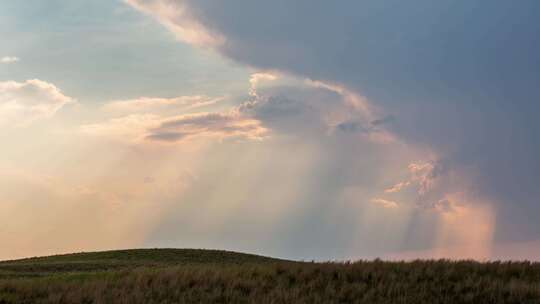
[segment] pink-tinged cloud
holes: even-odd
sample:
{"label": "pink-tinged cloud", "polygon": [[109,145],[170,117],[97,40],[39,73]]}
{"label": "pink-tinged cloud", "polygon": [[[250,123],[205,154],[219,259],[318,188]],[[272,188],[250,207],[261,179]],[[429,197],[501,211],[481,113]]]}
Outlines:
{"label": "pink-tinged cloud", "polygon": [[399,192],[410,185],[410,182],[406,181],[408,182],[402,182],[398,183],[391,187],[387,189],[385,189],[385,193],[395,193]]}
{"label": "pink-tinged cloud", "polygon": [[370,201],[373,203],[382,206],[383,208],[392,209],[397,208],[400,206],[394,201],[392,201],[379,198],[375,198]]}
{"label": "pink-tinged cloud", "polygon": [[188,7],[179,2],[173,2],[154,0],[123,0],[128,4],[140,11],[154,17],[169,30],[176,35],[177,39],[193,44],[201,46],[217,46],[225,43],[225,38],[218,33],[213,32],[199,22],[192,14]]}
{"label": "pink-tinged cloud", "polygon": [[4,82],[0,82],[0,125],[18,127],[27,125],[37,120],[50,117],[67,104],[74,102],[74,99],[63,94],[59,88],[52,84],[38,79],[34,79],[23,82],[10,81]]}
{"label": "pink-tinged cloud", "polygon": [[174,143],[197,138],[214,138],[218,139],[235,138],[254,140],[259,140],[265,137],[268,131],[267,129],[263,127],[260,121],[243,116],[233,110],[229,112],[208,112],[167,117],[150,114],[134,114],[118,118],[111,119],[105,122],[86,125],[82,126],[81,130],[87,134],[109,137],[128,141],[141,142],[153,142]]}
{"label": "pink-tinged cloud", "polygon": [[162,112],[166,111],[170,113],[176,111],[176,112],[186,110],[204,107],[213,105],[223,100],[223,97],[213,97],[197,95],[192,96],[181,96],[170,98],[142,97],[131,99],[115,100],[108,103],[103,106],[103,109],[108,112],[119,113],[135,113],[140,112],[151,113]]}

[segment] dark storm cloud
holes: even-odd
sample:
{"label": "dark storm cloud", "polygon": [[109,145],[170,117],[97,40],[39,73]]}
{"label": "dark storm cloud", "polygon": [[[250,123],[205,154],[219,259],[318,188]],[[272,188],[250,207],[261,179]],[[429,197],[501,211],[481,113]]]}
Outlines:
{"label": "dark storm cloud", "polygon": [[[495,238],[540,238],[540,224],[529,217],[540,212],[540,188],[536,185],[540,179],[540,123],[536,117],[540,111],[540,38],[540,2],[535,0],[511,1],[434,1],[428,0],[406,1],[356,1],[290,0],[258,1],[243,0],[232,2],[205,0],[161,0],[170,5],[182,5],[190,16],[210,32],[224,37],[225,41],[213,46],[228,57],[252,66],[284,71],[322,81],[340,84],[353,91],[360,92],[375,104],[397,118],[387,127],[407,142],[429,147],[451,168],[474,173],[474,191],[497,204],[498,218]],[[338,128],[350,131],[361,127],[349,122]],[[140,5],[160,2],[139,0]],[[384,122],[375,120],[373,126]],[[168,19],[157,12],[159,18]]]}

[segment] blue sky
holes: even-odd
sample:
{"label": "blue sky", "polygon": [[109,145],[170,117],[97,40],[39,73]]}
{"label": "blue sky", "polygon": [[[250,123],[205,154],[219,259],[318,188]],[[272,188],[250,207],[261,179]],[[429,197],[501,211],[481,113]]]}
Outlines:
{"label": "blue sky", "polygon": [[249,76],[248,69],[234,64],[210,52],[198,51],[186,44],[176,40],[172,34],[166,31],[155,21],[145,17],[119,1],[77,1],[9,1],[1,6],[1,30],[3,41],[2,52],[6,54],[17,54],[21,59],[19,63],[0,70],[1,76],[5,79],[22,80],[39,77],[47,79],[61,87],[66,92],[92,102],[100,102],[132,96],[149,95],[170,96],[198,94],[224,95],[224,86],[233,90],[246,90],[245,78]]}
{"label": "blue sky", "polygon": [[[538,121],[540,32],[539,1],[339,1],[221,1],[199,0],[43,1],[9,1],[0,5],[0,137],[5,147],[0,159],[0,190],[0,212],[0,220],[6,226],[0,240],[10,246],[5,258],[72,251],[135,247],[198,247],[237,250],[298,259],[399,258],[434,257],[490,259],[536,258],[526,253],[540,249],[540,225],[530,216],[539,213],[540,146]],[[55,236],[51,244],[41,241],[45,234]]]}

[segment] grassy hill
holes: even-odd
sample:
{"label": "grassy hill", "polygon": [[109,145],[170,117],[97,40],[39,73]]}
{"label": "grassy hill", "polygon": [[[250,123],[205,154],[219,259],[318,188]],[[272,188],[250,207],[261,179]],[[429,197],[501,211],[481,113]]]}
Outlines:
{"label": "grassy hill", "polygon": [[252,263],[258,264],[284,262],[283,260],[248,254],[216,250],[188,249],[133,249],[131,250],[123,250],[96,252],[87,252],[40,257],[0,262],[0,278],[13,277],[25,277],[48,276],[58,274],[83,273],[103,271],[115,271],[132,269],[144,267],[151,268],[160,268],[184,265],[213,264],[225,264],[230,265]]}
{"label": "grassy hill", "polygon": [[129,250],[73,254],[0,262],[0,304],[15,303],[521,303],[540,303],[540,264],[525,262],[501,262],[481,263],[470,261],[428,261],[402,262],[364,261],[352,263],[311,263],[287,261],[254,255],[213,250],[177,249],[139,249]]}

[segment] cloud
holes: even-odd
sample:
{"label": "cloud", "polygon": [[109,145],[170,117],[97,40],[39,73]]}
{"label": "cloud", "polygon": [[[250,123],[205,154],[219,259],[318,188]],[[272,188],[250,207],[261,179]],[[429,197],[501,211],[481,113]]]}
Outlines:
{"label": "cloud", "polygon": [[174,142],[193,137],[216,137],[221,139],[231,137],[242,138],[254,140],[258,140],[263,138],[268,130],[262,126],[260,121],[243,117],[235,112],[229,112],[227,113],[200,113],[183,115],[162,120],[157,128],[152,128],[146,138],[155,141]]}
{"label": "cloud", "polygon": [[396,202],[379,198],[375,198],[370,201],[383,207],[384,208],[391,209],[398,208],[399,206]]}
{"label": "cloud", "polygon": [[391,115],[378,119],[374,119],[376,120],[371,121],[371,125],[376,127],[377,126],[378,126],[391,123],[395,121],[395,117]]}
{"label": "cloud", "polygon": [[447,198],[444,198],[434,203],[431,207],[432,208],[437,211],[445,213],[454,212],[459,209],[459,205],[455,202]]}
{"label": "cloud", "polygon": [[258,84],[263,81],[272,81],[277,79],[278,78],[276,75],[268,73],[256,73],[252,74],[249,81],[250,85],[250,95],[257,97],[257,92]]}
{"label": "cloud", "polygon": [[109,119],[108,121],[82,125],[79,130],[85,134],[103,137],[112,138],[125,141],[137,141],[143,139],[148,129],[159,126],[160,122],[162,118],[160,116],[152,114],[132,114],[126,116]]}
{"label": "cloud", "polygon": [[428,162],[420,162],[418,163],[411,163],[408,167],[411,173],[411,182],[416,184],[418,187],[418,194],[422,195],[427,193],[432,188],[434,184],[436,179],[440,174],[442,166],[440,163]]}
{"label": "cloud", "polygon": [[0,59],[0,63],[6,64],[13,63],[20,61],[21,60],[17,57],[11,56],[6,56],[1,58]]}
{"label": "cloud", "polygon": [[256,120],[243,117],[233,111],[229,112],[207,112],[166,117],[150,114],[134,114],[118,118],[114,118],[104,122],[85,125],[81,126],[81,131],[87,134],[112,138],[134,142],[160,142],[173,143],[196,138],[215,138],[219,139],[232,138],[239,138],[253,140],[259,140],[265,137],[268,130],[262,126],[260,122]]}
{"label": "cloud", "polygon": [[231,137],[254,139],[261,139],[270,134],[281,136],[296,136],[313,139],[329,136],[335,124],[346,123],[348,119],[354,119],[356,123],[361,123],[369,126],[364,135],[383,131],[372,125],[357,103],[360,98],[340,88],[310,81],[303,81],[290,77],[281,78],[271,73],[255,73],[248,79],[250,86],[247,101],[235,100],[241,104],[226,111],[214,112],[199,112],[171,116],[171,112],[191,110],[213,104],[224,99],[204,96],[185,96],[173,98],[157,98],[145,97],[134,99],[112,101],[104,105],[103,109],[110,113],[127,115],[113,118],[104,123],[89,124],[82,127],[84,133],[115,136],[137,141],[178,142],[197,137],[212,137],[221,139]]}
{"label": "cloud", "polygon": [[216,46],[225,43],[223,36],[210,30],[204,26],[193,16],[189,6],[184,5],[180,2],[161,1],[149,0],[123,0],[140,11],[155,17],[179,39],[191,43],[201,46]]}
{"label": "cloud", "polygon": [[409,181],[405,182],[402,182],[398,183],[391,187],[387,189],[385,189],[385,193],[394,193],[399,192],[403,189],[411,184],[411,182]]}
{"label": "cloud", "polygon": [[485,200],[480,198],[480,193],[473,188],[474,180],[470,172],[461,171],[457,168],[449,167],[440,161],[419,161],[410,163],[407,167],[408,178],[384,190],[385,195],[389,197],[399,197],[407,201],[413,202],[412,207],[425,211],[435,211],[436,213],[445,214],[456,213],[465,208],[469,208],[480,201],[485,204]]}
{"label": "cloud", "polygon": [[376,111],[368,106],[365,98],[338,86],[288,76],[263,73],[254,73],[250,79],[249,100],[239,105],[239,111],[243,114],[258,119],[271,129],[282,135],[296,136],[300,135],[306,138],[314,138],[328,136],[337,131],[353,136],[361,136],[377,142],[392,142],[392,138],[381,124],[376,125],[372,123],[373,117],[377,116]]}
{"label": "cloud", "polygon": [[[385,242],[363,232],[357,233],[365,223],[358,218],[369,217],[369,221],[383,221],[386,216],[406,212],[406,208],[396,208],[398,199],[385,199],[372,202],[376,208],[359,202],[371,202],[381,189],[383,173],[397,171],[396,162],[408,157],[407,148],[395,142],[385,143],[372,140],[370,134],[363,132],[335,132],[335,125],[341,122],[353,120],[369,126],[372,119],[365,118],[361,108],[350,102],[351,95],[325,86],[316,86],[301,79],[286,79],[281,75],[276,79],[264,82],[259,78],[253,94],[248,94],[248,100],[238,99],[240,105],[229,112],[179,117],[162,123],[152,139],[166,141],[185,140],[187,126],[220,126],[239,119],[258,121],[268,132],[268,136],[256,144],[234,144],[229,141],[213,144],[203,159],[204,166],[197,171],[200,178],[197,185],[187,191],[181,202],[186,206],[196,206],[198,217],[205,218],[204,223],[211,223],[209,228],[179,209],[172,208],[151,237],[152,244],[164,244],[157,240],[167,240],[167,246],[171,246],[191,235],[187,230],[179,231],[178,226],[189,227],[195,231],[207,231],[205,237],[191,241],[200,246],[221,246],[266,252],[278,252],[282,255],[300,257],[335,257],[343,255],[344,248],[351,248],[351,238],[363,245],[362,254],[372,249],[367,244],[383,247],[393,246],[393,241]],[[396,209],[396,211],[369,215],[380,208]],[[398,223],[389,230],[400,230]],[[284,235],[276,239],[274,235]]]}
{"label": "cloud", "polygon": [[73,99],[65,95],[54,85],[38,79],[35,79],[22,82],[9,81],[5,82],[0,82],[0,125],[5,125],[15,127],[19,127],[27,125],[35,121],[53,116],[59,110],[67,104],[75,102]]}
{"label": "cloud", "polygon": [[107,121],[83,125],[80,129],[84,133],[92,135],[118,139],[129,142],[148,143],[152,142],[175,143],[197,138],[214,138],[220,140],[228,138],[237,138],[253,140],[259,140],[264,138],[269,130],[264,127],[260,121],[241,112],[236,106],[223,111],[199,112],[173,115],[173,113],[184,113],[213,105],[225,99],[225,97],[211,97],[200,95],[194,96],[182,96],[171,98],[144,97],[133,99],[118,100],[109,102],[101,108],[107,112],[123,116],[111,118]]}
{"label": "cloud", "polygon": [[386,117],[381,119],[376,119],[370,122],[364,121],[356,117],[349,120],[343,121],[335,125],[335,130],[341,132],[346,133],[353,134],[357,133],[366,135],[370,137],[373,141],[384,142],[396,142],[397,140],[394,134],[388,131],[384,126],[386,124],[392,121]]}
{"label": "cloud", "polygon": [[121,113],[152,112],[166,112],[187,110],[214,105],[224,99],[223,97],[216,97],[216,98],[205,96],[196,95],[194,96],[182,96],[171,98],[142,97],[133,99],[117,100],[109,102],[103,106],[104,111]]}
{"label": "cloud", "polygon": [[[337,5],[328,1],[240,1],[233,4],[223,1],[167,0],[140,0],[129,2],[140,10],[150,13],[171,30],[189,28],[175,11],[180,10],[197,26],[190,27],[217,36],[222,43],[202,43],[241,63],[261,69],[289,73],[341,88],[367,97],[376,106],[396,118],[391,124],[384,124],[394,137],[410,145],[428,150],[454,172],[467,172],[468,176],[460,176],[471,184],[462,186],[490,200],[500,214],[497,224],[497,239],[521,237],[537,238],[540,233],[540,224],[525,220],[529,214],[539,213],[540,207],[532,197],[540,197],[540,191],[534,182],[540,179],[537,157],[540,153],[538,114],[540,93],[538,69],[530,68],[537,63],[540,46],[537,42],[538,17],[531,13],[540,10],[540,2],[532,0],[521,1],[517,6],[501,0],[482,3],[471,1],[450,2],[416,1],[414,5],[401,1],[380,2],[375,0],[348,2]],[[364,130],[350,123],[342,126],[349,130]],[[370,120],[377,126],[380,115]]]}
{"label": "cloud", "polygon": [[292,99],[288,97],[277,95],[272,95],[259,98],[250,102],[246,102],[240,106],[240,112],[246,116],[250,116],[263,122],[266,126],[279,133],[285,135],[296,135],[301,134],[306,135],[311,134],[315,136],[322,136],[326,131],[327,127],[323,120],[322,114],[314,107],[305,102],[304,100]]}

